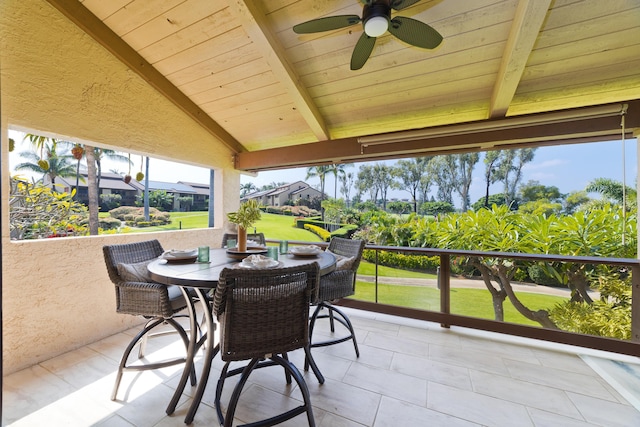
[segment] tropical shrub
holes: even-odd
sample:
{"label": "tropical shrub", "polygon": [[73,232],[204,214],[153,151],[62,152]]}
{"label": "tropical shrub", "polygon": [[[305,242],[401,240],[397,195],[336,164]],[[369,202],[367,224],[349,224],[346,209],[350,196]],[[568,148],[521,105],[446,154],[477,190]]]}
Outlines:
{"label": "tropical shrub", "polygon": [[144,215],[144,208],[127,206],[121,206],[123,207],[116,208],[109,211],[110,216],[124,222],[126,225],[138,227],[145,227],[153,225],[165,225],[171,223],[171,219],[170,214],[166,212],[162,212],[155,208],[149,208],[149,220],[147,221]]}
{"label": "tropical shrub", "polygon": [[100,217],[99,220],[99,228],[103,230],[115,230],[119,228],[121,226],[122,222],[119,220],[115,218],[111,217]]}
{"label": "tropical shrub", "polygon": [[73,194],[56,192],[40,183],[36,183],[16,177],[11,177],[10,182],[9,217],[10,233],[11,239],[35,239],[51,237],[62,237],[72,235],[88,235],[86,224],[88,213],[86,206],[73,200]]}
{"label": "tropical shrub", "polygon": [[413,208],[411,203],[402,201],[395,201],[387,203],[387,210],[392,213],[401,214],[407,214],[411,212],[412,212]]}
{"label": "tropical shrub", "polygon": [[454,207],[451,203],[445,202],[425,202],[420,205],[419,212],[424,215],[429,215],[436,216],[442,214],[451,213],[455,211]]}
{"label": "tropical shrub", "polygon": [[626,340],[631,339],[631,287],[630,278],[620,278],[618,272],[613,272],[614,274],[604,274],[599,277],[599,283],[600,299],[591,303],[570,301],[558,305],[551,310],[550,315],[556,324],[564,330],[579,333],[616,338]]}
{"label": "tropical shrub", "polygon": [[120,206],[122,201],[122,196],[118,194],[100,194],[100,209],[106,211],[113,209]]}

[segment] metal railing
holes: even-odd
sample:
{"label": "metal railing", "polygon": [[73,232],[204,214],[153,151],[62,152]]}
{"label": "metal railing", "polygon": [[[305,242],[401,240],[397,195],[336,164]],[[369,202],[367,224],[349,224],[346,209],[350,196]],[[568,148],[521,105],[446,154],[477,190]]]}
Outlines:
{"label": "metal railing", "polygon": [[[369,245],[366,245],[365,250],[375,250],[375,302],[365,301],[352,298],[340,300],[338,304],[348,307],[386,314],[440,323],[443,327],[458,326],[524,337],[637,356],[640,352],[640,259],[569,256],[475,251]],[[571,263],[585,265],[595,265],[600,264],[628,268],[631,273],[632,298],[631,340],[626,340],[568,332],[557,329],[545,328],[465,316],[451,313],[451,260],[456,257],[472,257],[502,259],[527,262]],[[380,251],[393,252],[431,257],[437,256],[440,260],[437,281],[440,298],[440,311],[435,311],[378,303],[379,276],[378,271],[378,255]],[[315,242],[289,241],[290,244],[316,244],[325,248],[326,243]],[[272,243],[278,240],[267,240]]]}

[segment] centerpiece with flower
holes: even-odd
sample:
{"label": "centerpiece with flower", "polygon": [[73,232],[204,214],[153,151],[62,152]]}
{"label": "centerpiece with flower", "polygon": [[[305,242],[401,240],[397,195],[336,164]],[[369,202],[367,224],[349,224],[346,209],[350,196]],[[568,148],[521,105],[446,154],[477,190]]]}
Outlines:
{"label": "centerpiece with flower", "polygon": [[260,204],[256,199],[252,199],[240,204],[239,210],[227,214],[227,217],[230,222],[237,224],[237,244],[239,252],[246,252],[247,248],[247,230],[257,221],[261,218]]}

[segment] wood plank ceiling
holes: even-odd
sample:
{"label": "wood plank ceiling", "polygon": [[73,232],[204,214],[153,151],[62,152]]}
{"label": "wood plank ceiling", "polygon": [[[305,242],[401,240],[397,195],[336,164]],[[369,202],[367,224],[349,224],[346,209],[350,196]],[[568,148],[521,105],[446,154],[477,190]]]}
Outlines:
{"label": "wood plank ceiling", "polygon": [[480,149],[505,144],[595,140],[620,135],[620,113],[600,120],[563,121],[549,126],[529,126],[504,134],[494,130],[480,136],[468,133],[380,145],[362,143],[361,137],[435,127],[455,128],[462,123],[507,123],[515,117],[555,116],[561,111],[612,104],[612,111],[627,103],[627,126],[631,136],[640,121],[640,0],[423,0],[391,15],[406,16],[429,24],[445,38],[441,45],[431,51],[413,47],[387,33],[377,39],[373,52],[363,69],[350,71],[350,55],[363,30],[361,25],[320,33],[300,35],[292,31],[293,25],[323,16],[362,14],[362,3],[356,0],[48,0],[52,4],[205,126],[237,155],[236,167],[251,170],[472,149]]}

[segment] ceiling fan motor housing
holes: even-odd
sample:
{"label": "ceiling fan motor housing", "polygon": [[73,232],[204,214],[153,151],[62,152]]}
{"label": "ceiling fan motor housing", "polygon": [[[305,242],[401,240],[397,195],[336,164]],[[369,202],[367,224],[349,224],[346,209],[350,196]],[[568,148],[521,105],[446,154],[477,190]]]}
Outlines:
{"label": "ceiling fan motor housing", "polygon": [[364,4],[362,21],[365,32],[371,37],[377,37],[385,33],[390,22],[391,8],[388,1],[382,0],[384,1],[375,1],[370,4]]}

